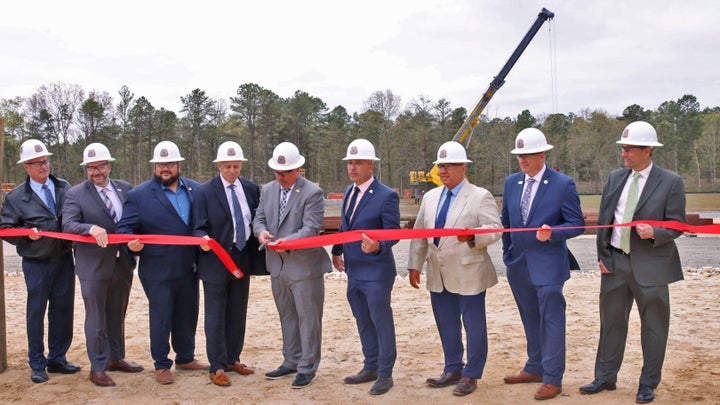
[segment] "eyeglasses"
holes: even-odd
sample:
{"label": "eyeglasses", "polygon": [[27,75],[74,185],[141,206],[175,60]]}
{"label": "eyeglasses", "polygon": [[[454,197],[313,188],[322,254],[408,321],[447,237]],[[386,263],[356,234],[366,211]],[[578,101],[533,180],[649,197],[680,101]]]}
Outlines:
{"label": "eyeglasses", "polygon": [[108,164],[109,163],[103,163],[103,164],[92,166],[86,166],[86,171],[90,173],[94,172],[95,171],[102,171],[107,168]]}
{"label": "eyeglasses", "polygon": [[460,163],[445,163],[443,164],[439,164],[437,165],[439,170],[446,170],[450,168],[451,167],[463,165]]}
{"label": "eyeglasses", "polygon": [[43,166],[49,166],[49,160],[47,159],[42,161],[36,162],[26,162],[26,164],[32,166],[36,168],[39,168]]}
{"label": "eyeglasses", "polygon": [[525,159],[527,159],[531,157],[539,155],[539,154],[543,152],[537,152],[539,153],[523,154],[517,154],[518,158]]}
{"label": "eyeglasses", "polygon": [[286,171],[274,171],[275,175],[282,177],[283,177],[287,174],[294,172],[294,170],[290,170]]}
{"label": "eyeglasses", "polygon": [[622,146],[621,148],[622,152],[629,152],[636,149],[644,149],[647,147],[643,146]]}
{"label": "eyeglasses", "polygon": [[177,162],[165,162],[163,163],[155,163],[156,167],[158,167],[162,169],[167,168],[174,168],[177,166]]}

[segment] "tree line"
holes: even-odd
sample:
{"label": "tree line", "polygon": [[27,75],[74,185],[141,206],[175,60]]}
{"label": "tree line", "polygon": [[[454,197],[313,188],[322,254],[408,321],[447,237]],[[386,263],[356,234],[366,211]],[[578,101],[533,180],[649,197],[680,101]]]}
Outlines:
{"label": "tree line", "polygon": [[[154,106],[148,98],[136,95],[125,85],[113,97],[105,91],[92,90],[86,93],[80,85],[57,82],[41,86],[32,96],[0,99],[0,115],[5,121],[3,183],[19,183],[25,179],[25,172],[16,163],[20,144],[29,137],[42,140],[53,154],[53,173],[75,184],[85,179],[80,164],[84,147],[91,142],[105,143],[116,160],[112,176],[138,184],[148,179],[151,173],[150,160],[154,146],[160,141],[169,140],[177,143],[184,158],[183,175],[203,182],[215,174],[214,158],[218,145],[232,139],[240,144],[248,161],[244,163],[243,176],[260,184],[274,179],[267,165],[274,146],[283,141],[294,142],[306,158],[306,178],[319,183],[326,192],[341,192],[348,182],[343,158],[348,143],[357,137],[372,141],[381,160],[376,166],[376,175],[386,184],[399,190],[409,188],[409,172],[430,170],[439,145],[451,139],[468,114],[465,107],[453,107],[446,98],[435,101],[422,94],[405,103],[389,89],[372,93],[364,102],[362,110],[351,114],[341,105],[331,109],[319,98],[300,90],[286,99],[255,83],[243,83],[229,99],[214,99],[198,88],[181,97],[182,110],[176,112]],[[541,129],[555,149],[548,151],[547,164],[575,178],[580,193],[599,194],[609,172],[623,165],[617,141],[625,125],[636,120],[644,120],[654,124],[663,147],[655,149],[653,161],[684,176],[687,191],[715,192],[720,190],[717,177],[720,164],[720,106],[702,108],[695,96],[685,95],[676,100],[664,102],[652,111],[635,104],[627,106],[620,117],[590,108],[565,114],[533,114],[527,109],[515,117],[495,117],[481,116],[467,145],[468,157],[473,161],[468,170],[469,180],[499,195],[502,191],[504,177],[518,169],[515,157],[509,153],[519,130],[532,126]]]}

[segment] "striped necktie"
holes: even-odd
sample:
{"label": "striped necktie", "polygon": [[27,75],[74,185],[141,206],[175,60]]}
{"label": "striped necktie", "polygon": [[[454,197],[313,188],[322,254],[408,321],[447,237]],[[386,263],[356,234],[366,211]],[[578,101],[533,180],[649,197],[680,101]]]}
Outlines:
{"label": "striped necktie", "polygon": [[102,195],[108,214],[112,217],[113,221],[117,223],[118,221],[117,214],[115,210],[112,202],[110,198],[109,197],[107,188],[103,188],[99,191]]}

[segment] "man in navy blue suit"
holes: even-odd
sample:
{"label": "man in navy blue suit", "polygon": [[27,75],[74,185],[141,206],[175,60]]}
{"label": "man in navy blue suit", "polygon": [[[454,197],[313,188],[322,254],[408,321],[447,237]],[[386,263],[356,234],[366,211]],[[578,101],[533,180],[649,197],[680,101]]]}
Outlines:
{"label": "man in navy blue suit", "polygon": [[[208,370],[210,365],[195,361],[195,337],[199,307],[199,287],[195,264],[197,248],[193,246],[150,244],[146,246],[136,239],[128,243],[128,248],[139,255],[138,275],[149,302],[150,346],[154,364],[156,381],[161,384],[171,384],[175,380],[170,370],[174,362],[169,359],[170,341],[176,354],[174,367],[181,370]],[[193,227],[191,205],[198,183],[180,176],[182,159],[177,145],[169,141],[162,141],[155,146],[153,159],[154,177],[128,192],[123,208],[123,215],[117,226],[116,234],[154,234],[192,236]]]}
{"label": "man in navy blue suit", "polygon": [[[389,391],[393,385],[392,372],[396,357],[395,331],[391,303],[391,294],[396,274],[396,269],[392,248],[398,241],[376,241],[363,234],[363,240],[332,246],[333,266],[339,271],[345,271],[348,277],[347,297],[358,327],[364,359],[363,369],[355,375],[346,377],[343,381],[347,384],[359,384],[374,381],[370,395],[380,395]],[[399,198],[397,193],[377,180],[373,175],[375,161],[379,161],[372,144],[364,139],[357,139],[349,144],[346,156],[348,174],[353,184],[347,187],[344,196],[340,231],[375,229],[399,229]]]}
{"label": "man in navy blue suit", "polygon": [[562,229],[562,227],[584,226],[584,219],[574,181],[569,177],[547,167],[545,163],[546,152],[554,147],[548,144],[543,133],[536,128],[526,128],[516,136],[515,148],[510,152],[517,156],[521,171],[507,177],[504,186],[501,221],[505,228],[543,228],[535,232],[523,232],[503,233],[503,259],[507,269],[507,278],[518,307],[526,336],[528,359],[522,371],[517,374],[506,376],[503,381],[508,384],[538,382],[543,383],[535,393],[535,399],[542,400],[554,398],[561,393],[562,379],[565,368],[565,336],[566,324],[565,311],[566,303],[562,292],[565,281],[570,278],[569,257],[566,240],[581,234],[583,229]]}
{"label": "man in navy blue suit", "polygon": [[201,245],[202,251],[198,258],[198,272],[204,288],[206,349],[210,366],[210,378],[217,386],[231,386],[226,372],[231,370],[243,375],[251,375],[255,371],[239,361],[244,345],[250,278],[250,274],[263,274],[265,270],[265,251],[258,251],[258,242],[252,232],[251,223],[259,204],[260,188],[255,183],[239,177],[245,160],[241,146],[229,140],[219,146],[215,162],[220,173],[197,188],[193,205],[194,231],[195,236],[215,239],[231,256],[234,262],[244,272],[244,276],[238,279],[231,274],[208,245]]}

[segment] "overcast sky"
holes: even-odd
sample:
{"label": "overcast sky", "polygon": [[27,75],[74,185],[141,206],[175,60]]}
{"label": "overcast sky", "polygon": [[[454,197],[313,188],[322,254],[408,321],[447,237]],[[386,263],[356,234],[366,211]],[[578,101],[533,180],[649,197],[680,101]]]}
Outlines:
{"label": "overcast sky", "polygon": [[453,107],[472,109],[544,7],[555,13],[555,19],[541,28],[485,111],[491,117],[514,117],[526,108],[534,115],[596,108],[617,116],[631,103],[653,110],[663,101],[676,100],[686,94],[696,95],[702,108],[720,105],[720,5],[714,0],[587,0],[583,1],[487,0],[342,0],[168,1],[26,0],[2,3],[0,19],[0,98],[29,97],[42,85],[57,82],[80,85],[84,90],[105,90],[117,101],[117,89],[126,84],[137,97],[144,96],[156,107],[180,112],[180,98],[198,87],[214,98],[229,98],[242,83],[256,83],[286,99],[299,89],[323,100],[330,110],[340,104],[351,113],[362,110],[363,103],[374,91],[391,89],[405,104],[422,94],[434,101],[445,97]]}

